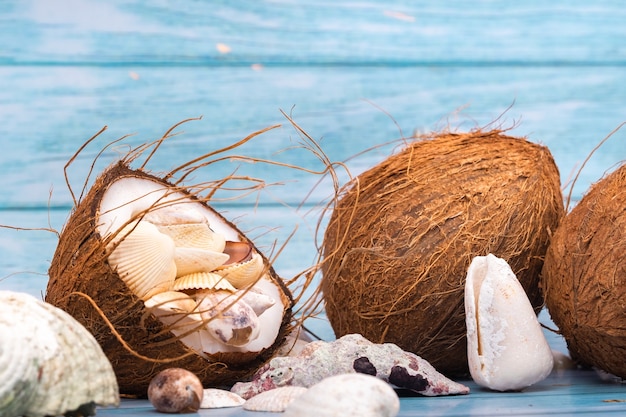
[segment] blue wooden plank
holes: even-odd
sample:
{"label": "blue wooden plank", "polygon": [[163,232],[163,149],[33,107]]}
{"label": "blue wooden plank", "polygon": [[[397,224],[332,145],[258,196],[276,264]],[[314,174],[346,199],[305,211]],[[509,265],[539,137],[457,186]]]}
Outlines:
{"label": "blue wooden plank", "polygon": [[[623,24],[626,14],[620,2],[607,0],[596,2],[574,1],[541,2],[537,0],[517,3],[490,1],[474,3],[470,8],[462,1],[445,2],[365,1],[322,2],[312,1],[256,1],[218,2],[192,1],[179,3],[167,2],[68,0],[60,4],[42,0],[3,3],[0,18],[0,44],[6,45],[0,56],[3,63],[71,62],[86,64],[112,65],[132,63],[192,65],[247,65],[251,63],[303,65],[338,63],[349,65],[427,65],[436,64],[469,65],[482,64],[552,65],[566,63],[578,65],[623,65],[626,60],[626,30]],[[227,45],[227,53],[216,45]],[[18,42],[19,38],[30,39],[27,43]]]}

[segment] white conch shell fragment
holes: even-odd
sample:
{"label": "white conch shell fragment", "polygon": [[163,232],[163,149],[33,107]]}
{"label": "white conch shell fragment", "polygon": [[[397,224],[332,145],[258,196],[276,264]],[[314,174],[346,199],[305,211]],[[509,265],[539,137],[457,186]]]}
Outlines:
{"label": "white conch shell fragment", "polygon": [[359,373],[337,375],[329,377],[312,386],[305,392],[296,398],[286,409],[284,413],[284,417],[309,417],[342,416],[377,417],[394,417],[399,413],[400,403],[398,396],[389,384],[373,376]]}
{"label": "white conch shell fragment", "polygon": [[158,231],[156,226],[146,221],[131,222],[121,229],[108,245],[107,249],[112,250],[108,258],[108,262],[135,295],[144,301],[155,294],[168,290],[176,277],[176,265],[174,261],[175,245],[171,238]]}
{"label": "white conch shell fragment", "polygon": [[51,305],[38,300],[30,295],[8,291],[0,291],[0,416],[25,416],[32,417],[55,416],[73,412],[77,415],[95,415],[95,404],[106,406],[119,404],[118,386],[112,367],[96,340],[83,326],[67,313]]}
{"label": "white conch shell fragment", "polygon": [[520,390],[542,380],[548,376],[553,366],[553,356],[536,316],[524,290],[506,261],[490,254],[475,257],[469,266],[465,288],[465,309],[466,317],[469,367],[472,377],[477,384],[497,391]]}
{"label": "white conch shell fragment", "polygon": [[205,327],[208,331],[210,335],[220,342],[232,346],[242,346],[256,339],[260,333],[260,324],[259,319],[251,307],[241,300],[237,300],[237,296],[230,292],[222,290],[218,291],[207,290],[207,291],[197,293],[198,309],[206,323]]}
{"label": "white conch shell fragment", "polygon": [[254,288],[249,288],[251,289],[240,290],[236,292],[236,295],[241,297],[241,300],[248,304],[253,310],[258,317],[264,312],[273,306],[276,302],[273,298],[259,291]]}

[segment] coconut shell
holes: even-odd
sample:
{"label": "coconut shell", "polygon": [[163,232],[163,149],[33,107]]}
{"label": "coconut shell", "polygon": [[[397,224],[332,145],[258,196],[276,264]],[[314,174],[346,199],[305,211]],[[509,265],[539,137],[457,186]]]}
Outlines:
{"label": "coconut shell", "polygon": [[626,164],[595,184],[581,200],[565,217],[555,233],[548,251],[542,273],[542,285],[546,300],[546,305],[553,320],[560,330],[566,341],[572,357],[583,364],[592,365],[626,379],[626,316],[625,312],[626,284]]}
{"label": "coconut shell", "polygon": [[350,333],[359,333],[376,343],[391,342],[426,359],[442,373],[453,375],[468,374],[464,310],[464,285],[466,273],[473,257],[490,253],[506,260],[522,284],[535,310],[539,312],[543,301],[538,282],[550,236],[564,213],[558,170],[549,149],[523,139],[506,136],[499,131],[476,132],[461,134],[444,133],[408,144],[403,150],[355,178],[342,192],[335,205],[324,236],[321,286],[328,317],[337,337]]}
{"label": "coconut shell", "polygon": [[[88,193],[74,209],[61,234],[49,271],[49,280],[45,300],[71,314],[92,333],[113,365],[121,393],[145,397],[150,380],[163,369],[174,367],[184,368],[196,374],[205,386],[228,386],[249,376],[259,367],[268,361],[284,340],[292,318],[291,308],[293,303],[290,291],[270,266],[269,275],[281,290],[285,307],[282,323],[274,344],[260,352],[218,354],[207,359],[193,353],[169,331],[165,331],[162,323],[144,308],[144,303],[134,295],[107,262],[106,244],[96,230],[96,223],[101,200],[109,185],[123,177],[137,177],[144,178],[173,187],[170,183],[143,171],[131,169],[125,162],[120,162],[104,172],[96,181]],[[238,232],[242,241],[250,242],[238,229],[207,205],[202,203]],[[170,360],[186,354],[184,358],[174,361]],[[188,194],[178,186],[176,191]],[[190,199],[198,201],[193,195],[189,195]]]}

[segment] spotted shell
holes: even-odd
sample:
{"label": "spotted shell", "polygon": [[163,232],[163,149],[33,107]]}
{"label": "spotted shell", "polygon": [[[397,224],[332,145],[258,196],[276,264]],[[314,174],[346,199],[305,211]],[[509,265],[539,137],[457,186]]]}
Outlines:
{"label": "spotted shell", "polygon": [[87,415],[95,415],[95,405],[110,406],[119,404],[118,384],[111,365],[93,336],[70,315],[55,307],[26,294],[0,290],[0,339],[2,343],[0,352],[0,415],[37,417],[62,415],[68,413]]}
{"label": "spotted shell", "polygon": [[231,265],[224,265],[215,270],[216,273],[224,277],[237,288],[243,288],[253,284],[260,278],[264,271],[265,267],[261,254],[255,253],[254,252],[249,260]]}
{"label": "spotted shell", "polygon": [[175,248],[173,240],[159,231],[156,226],[146,221],[131,222],[121,229],[108,245],[107,249],[111,251],[107,261],[134,294],[144,301],[153,295],[169,289],[176,277]]}
{"label": "spotted shell", "polygon": [[293,386],[283,386],[267,391],[261,393],[247,400],[243,406],[244,410],[252,411],[273,412],[284,412],[285,410],[294,400],[307,391],[307,387]]}

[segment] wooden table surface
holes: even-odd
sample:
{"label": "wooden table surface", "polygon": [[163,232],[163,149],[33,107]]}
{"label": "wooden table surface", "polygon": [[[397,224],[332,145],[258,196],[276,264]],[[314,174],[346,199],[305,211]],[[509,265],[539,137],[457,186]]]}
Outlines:
{"label": "wooden table surface", "polygon": [[[133,135],[102,153],[94,167],[96,173],[134,146],[160,137],[172,125],[184,119],[203,116],[182,126],[148,167],[161,173],[200,154],[232,143],[261,128],[281,124],[240,151],[250,156],[273,159],[317,170],[324,166],[311,152],[296,148],[304,139],[282,113],[281,109],[318,142],[331,161],[345,161],[352,176],[377,163],[417,132],[499,127],[549,147],[558,164],[565,189],[595,145],[626,119],[626,9],[616,1],[438,2],[430,1],[220,1],[32,0],[0,2],[0,202],[0,225],[61,230],[73,203],[65,182],[64,165],[86,140],[106,125],[108,129],[82,153],[66,172],[73,189],[80,192],[93,160],[106,144],[128,133]],[[196,174],[199,181],[220,178],[236,169],[272,184],[259,196],[215,205],[268,251],[298,228],[274,266],[283,277],[290,277],[314,263],[320,206],[333,189],[317,175],[264,164],[241,164],[226,161]],[[401,415],[583,415],[626,412],[626,390],[620,383],[604,381],[594,371],[566,371],[525,392],[500,394],[474,389],[470,396],[447,398],[402,398]],[[0,288],[42,295],[47,283],[46,272],[58,241],[54,233],[0,228]],[[572,192],[576,201],[591,185],[626,158],[626,133],[622,128],[601,147],[583,169]],[[124,401],[121,409],[100,410],[99,415],[150,415],[147,402]],[[308,323],[324,338],[334,337],[324,319]],[[203,411],[201,415],[240,415],[241,410]],[[555,346],[565,349],[562,339],[554,338]],[[349,176],[341,170],[342,182]]]}

